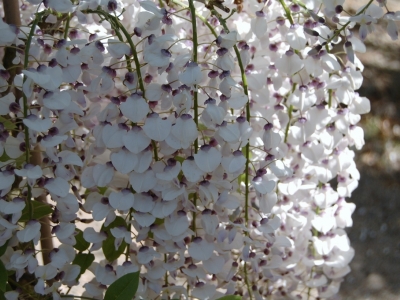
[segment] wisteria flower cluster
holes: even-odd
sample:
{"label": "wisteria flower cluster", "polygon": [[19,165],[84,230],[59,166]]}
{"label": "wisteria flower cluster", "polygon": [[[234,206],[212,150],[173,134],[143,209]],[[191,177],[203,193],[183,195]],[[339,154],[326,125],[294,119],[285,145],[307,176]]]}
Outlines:
{"label": "wisteria flower cluster", "polygon": [[0,20],[0,44],[4,50],[4,66],[0,65],[0,255],[0,288],[8,299],[51,299],[72,298],[102,299],[129,287],[128,274],[137,274],[136,287],[122,299],[216,299],[229,295],[233,299],[327,299],[337,294],[343,277],[350,272],[349,263],[354,255],[344,228],[352,225],[351,215],[356,206],[346,201],[358,184],[359,175],[354,162],[354,150],[364,146],[363,131],[358,125],[360,115],[370,112],[369,100],[356,93],[362,83],[363,65],[355,54],[366,50],[363,41],[378,21],[386,22],[389,36],[397,40],[396,21],[400,19],[400,12],[389,12],[386,0],[366,1],[353,16],[343,10],[344,0],[293,0],[181,2],[177,0],[162,1],[106,0],[26,0],[20,6],[21,27]]}

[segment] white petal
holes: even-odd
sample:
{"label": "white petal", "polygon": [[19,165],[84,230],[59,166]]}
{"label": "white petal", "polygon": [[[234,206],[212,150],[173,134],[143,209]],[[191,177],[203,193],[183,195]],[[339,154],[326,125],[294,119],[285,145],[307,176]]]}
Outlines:
{"label": "white petal", "polygon": [[114,170],[112,166],[97,164],[99,165],[94,166],[93,171],[93,179],[97,186],[102,187],[107,186],[111,181],[114,175]]}
{"label": "white petal", "polygon": [[3,190],[8,188],[11,187],[11,186],[15,180],[15,178],[14,174],[7,172],[0,172],[0,190]]}
{"label": "white petal", "polygon": [[57,196],[61,197],[65,197],[68,195],[70,187],[69,183],[65,179],[58,177],[57,178],[53,178],[49,179],[49,181],[44,187],[51,193]]}
{"label": "white petal", "polygon": [[155,204],[152,197],[151,196],[144,193],[140,193],[142,194],[135,194],[135,200],[133,204],[133,208],[137,211],[145,213],[150,212],[153,208]]}
{"label": "white petal", "polygon": [[191,144],[195,141],[198,136],[198,132],[197,129],[196,124],[192,118],[187,117],[185,117],[190,115],[188,115],[184,115],[177,119],[177,120],[174,126],[172,126],[171,132],[175,137],[181,141],[182,146],[183,150],[189,148]]}
{"label": "white petal", "polygon": [[63,213],[69,214],[73,214],[78,212],[79,210],[79,204],[77,198],[73,195],[69,193],[66,197],[63,197],[56,199],[57,205],[58,210]]}
{"label": "white petal", "polygon": [[181,82],[182,83],[188,86],[189,86],[200,83],[202,79],[202,77],[201,68],[197,65],[195,66],[188,66],[185,70],[185,71],[180,74],[179,75],[179,79]]}
{"label": "white petal", "polygon": [[109,198],[109,202],[111,206],[115,209],[120,210],[127,210],[132,207],[132,206],[134,202],[134,196],[132,193],[128,192],[123,192],[115,193],[117,192],[111,192],[108,198]]}
{"label": "white petal", "polygon": [[82,72],[80,65],[68,65],[68,66],[62,69],[63,75],[63,81],[67,82],[68,83],[75,83],[78,79]]}
{"label": "white petal", "polygon": [[69,93],[68,92],[64,92],[54,91],[55,92],[51,92],[43,97],[43,103],[46,108],[53,110],[61,110],[66,108],[70,105],[71,101],[71,97]]}
{"label": "white petal", "polygon": [[239,124],[237,123],[230,123],[226,124],[225,121],[222,126],[219,127],[218,132],[221,137],[228,143],[234,143],[239,142],[240,137]]}
{"label": "white petal", "polygon": [[48,130],[52,125],[52,123],[51,119],[43,119],[37,118],[33,119],[27,118],[23,120],[23,122],[29,129],[40,132],[44,132]]}
{"label": "white petal", "polygon": [[145,99],[141,96],[137,94],[132,94],[131,96],[126,99],[126,101],[121,103],[120,106],[122,114],[128,118],[131,121],[135,123],[139,122],[145,118],[149,112],[149,107]]}
{"label": "white petal", "polygon": [[10,158],[15,158],[13,159],[20,157],[24,152],[21,151],[19,147],[21,143],[22,142],[18,139],[10,135],[7,139],[4,147],[7,154]]}
{"label": "white petal", "polygon": [[156,83],[151,83],[147,86],[146,91],[146,98],[150,101],[157,101],[161,100],[163,92],[162,88],[161,90],[161,85]]}
{"label": "white petal", "polygon": [[144,132],[141,127],[135,126],[128,133],[123,136],[123,142],[125,147],[130,151],[135,154],[137,154],[144,150],[144,149],[148,147],[151,142],[151,140]]}
{"label": "white petal", "polygon": [[120,129],[118,124],[110,125],[108,124],[103,128],[102,133],[102,139],[107,148],[118,148],[123,146],[123,137],[126,133],[126,131],[121,129]]}
{"label": "white petal", "polygon": [[107,216],[110,212],[111,208],[109,205],[105,204],[99,202],[93,205],[92,210],[93,219],[96,221],[102,221],[103,219],[107,217]]}
{"label": "white petal", "polygon": [[163,141],[169,135],[172,125],[171,121],[167,119],[164,120],[159,117],[158,114],[154,113],[150,115],[149,115],[143,127],[143,129],[147,136],[151,139],[157,141]]}
{"label": "white petal", "polygon": [[266,176],[262,176],[264,177],[257,177],[252,181],[253,185],[257,192],[264,194],[270,193],[275,187],[275,181],[266,179]]}
{"label": "white petal", "polygon": [[148,170],[151,164],[153,158],[152,155],[153,155],[152,151],[148,150],[144,150],[146,151],[143,151],[137,155],[138,162],[134,168],[134,171],[138,173],[142,173]]}
{"label": "white petal", "polygon": [[26,70],[23,70],[22,73],[33,80],[35,83],[44,88],[46,88],[46,82],[47,84],[50,80],[50,76],[45,74],[37,73],[39,72],[34,72]]}
{"label": "white petal", "polygon": [[93,227],[86,227],[83,232],[83,236],[86,241],[90,243],[96,243],[101,242],[107,238],[108,237],[104,234],[96,232]]}
{"label": "white petal", "polygon": [[3,97],[0,98],[0,115],[8,115],[10,111],[9,108],[10,104],[15,101],[15,97],[13,93],[9,93]]}
{"label": "white petal", "polygon": [[217,274],[221,272],[225,263],[225,261],[223,257],[221,256],[213,255],[211,258],[205,261],[203,261],[203,265],[206,271],[211,274]]}
{"label": "white petal", "polygon": [[208,146],[205,147],[203,146],[198,153],[194,155],[195,162],[199,169],[200,169],[205,172],[213,172],[219,165],[223,156],[221,154],[216,148]]}
{"label": "white petal", "polygon": [[24,229],[17,232],[17,237],[19,241],[24,243],[33,240],[40,232],[41,224],[37,221],[29,221]]}
{"label": "white petal", "polygon": [[[0,211],[5,214],[12,214],[20,212],[22,212],[22,211],[25,206],[26,205],[24,201],[18,198],[15,198],[13,201],[9,202],[6,201],[2,199],[0,199]],[[15,200],[18,199],[20,200]]]}
{"label": "white petal", "polygon": [[136,192],[136,193],[147,192],[151,189],[155,187],[157,183],[157,179],[153,170],[147,170],[146,172],[142,173],[138,173],[134,172],[130,173],[129,178],[129,182],[131,183],[132,187]]}
{"label": "white petal", "polygon": [[135,167],[138,161],[137,155],[125,149],[121,149],[119,152],[113,153],[111,155],[111,159],[112,163],[116,170],[123,174],[127,174],[132,171]]}
{"label": "white petal", "polygon": [[71,12],[73,7],[71,2],[69,1],[71,0],[48,0],[48,4],[49,8],[51,8],[60,13],[66,13]]}
{"label": "white petal", "polygon": [[265,17],[256,17],[256,18],[252,20],[251,25],[252,30],[258,39],[262,38],[267,32],[267,21]]}
{"label": "white petal", "polygon": [[140,226],[144,227],[148,227],[153,224],[156,219],[157,218],[148,213],[144,213],[136,212],[137,213],[133,213],[132,215],[135,221],[139,223]]}
{"label": "white petal", "polygon": [[213,243],[209,243],[205,240],[203,240],[199,242],[193,241],[190,245],[188,249],[189,255],[194,259],[202,261],[210,259],[213,253],[214,248],[214,244]]}
{"label": "white petal", "polygon": [[[286,39],[290,46],[294,49],[299,50],[303,50],[306,44],[307,40],[304,33],[303,28],[303,27],[296,24],[290,29],[286,35]],[[295,27],[297,28],[292,28]]]}
{"label": "white petal", "polygon": [[83,165],[83,163],[81,159],[76,153],[66,150],[65,150],[58,153],[58,157],[62,158],[62,164],[66,165],[69,164],[70,164],[82,167]]}
{"label": "white petal", "polygon": [[189,182],[199,182],[204,174],[204,172],[198,168],[192,156],[192,159],[186,159],[182,164],[182,170],[184,175]]}
{"label": "white petal", "polygon": [[182,217],[177,216],[173,216],[171,217],[166,217],[164,221],[164,225],[168,233],[172,236],[178,236],[184,233],[189,227],[189,221],[187,217],[185,216],[180,216]]}
{"label": "white petal", "polygon": [[246,158],[242,155],[239,156],[231,155],[228,157],[223,157],[221,163],[224,168],[227,172],[228,173],[235,173],[241,170],[244,166],[246,162]]}
{"label": "white petal", "polygon": [[76,227],[75,224],[71,223],[61,223],[59,224],[59,228],[55,233],[58,239],[61,240],[66,239],[71,236],[72,236],[74,232]]}
{"label": "white petal", "polygon": [[247,103],[248,101],[248,97],[243,93],[239,93],[235,92],[237,93],[232,93],[230,98],[228,100],[229,106],[234,109],[240,109],[244,107]]}

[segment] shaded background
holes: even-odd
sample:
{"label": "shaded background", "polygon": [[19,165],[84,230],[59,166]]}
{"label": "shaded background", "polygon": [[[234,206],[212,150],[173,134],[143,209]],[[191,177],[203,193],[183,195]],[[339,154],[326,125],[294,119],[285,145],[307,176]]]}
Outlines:
{"label": "shaded background", "polygon": [[[340,293],[336,299],[347,300],[400,300],[400,41],[393,42],[385,31],[386,23],[376,25],[375,33],[369,35],[366,41],[367,53],[363,54],[357,54],[365,66],[363,87],[358,91],[361,95],[369,98],[371,102],[371,113],[363,116],[361,123],[365,133],[366,144],[362,150],[357,152],[357,166],[361,173],[361,180],[350,201],[355,203],[357,207],[353,215],[353,226],[347,230],[352,245],[357,253],[351,264],[352,272],[345,277]],[[350,3],[345,9],[351,13],[355,13],[355,8],[367,0],[345,0]],[[388,8],[393,11],[400,11],[400,0],[388,0]]]}
{"label": "shaded background", "polygon": [[[355,203],[357,207],[353,215],[353,227],[347,230],[352,245],[357,253],[351,264],[352,272],[346,276],[341,288],[339,299],[346,300],[379,300],[400,300],[400,126],[400,42],[391,40],[385,31],[387,25],[383,22],[375,27],[375,32],[366,38],[367,53],[357,55],[365,66],[363,87],[359,91],[360,95],[368,97],[371,102],[371,113],[363,116],[361,123],[365,133],[366,144],[362,150],[357,152],[357,166],[361,173],[361,178],[359,186],[353,194],[350,201]],[[400,11],[400,0],[388,0],[388,8],[393,11]],[[352,0],[347,11],[354,13],[354,7],[360,6],[364,1]]]}

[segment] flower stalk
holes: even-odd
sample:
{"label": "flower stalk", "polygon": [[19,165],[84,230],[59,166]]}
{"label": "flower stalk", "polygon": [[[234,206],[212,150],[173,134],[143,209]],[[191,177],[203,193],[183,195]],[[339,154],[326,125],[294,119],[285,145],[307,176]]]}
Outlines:
{"label": "flower stalk", "polygon": [[[24,60],[23,69],[26,70],[29,64],[29,54],[31,42],[34,35],[35,29],[38,23],[41,19],[45,13],[44,11],[37,14],[33,22],[27,38],[25,51],[24,52]],[[28,126],[24,126],[25,148],[25,161],[27,165],[30,161],[30,153],[31,147],[30,143],[29,130]],[[27,183],[27,196],[26,200],[27,202],[30,219],[33,219],[33,209],[31,201],[32,193],[31,186]],[[27,96],[23,92],[23,113],[25,119],[28,115],[28,101]],[[24,76],[23,82],[24,84],[27,78],[28,77]]]}
{"label": "flower stalk", "polygon": [[[122,25],[117,17],[105,12],[101,10],[87,10],[86,13],[96,13],[102,16],[109,21],[113,28],[117,36],[121,42],[125,42],[119,30],[122,31],[131,49],[133,58],[135,63],[136,72],[138,77],[139,86],[142,92],[144,99],[145,97],[145,91],[144,84],[141,72],[141,65],[139,61],[138,54],[135,46],[132,40],[131,35],[127,32],[126,28]],[[126,58],[128,66],[128,69],[131,73],[133,70],[131,64],[131,58],[126,54]]]}
{"label": "flower stalk", "polygon": [[[191,19],[192,29],[193,54],[193,62],[198,63],[198,40],[197,27],[196,12],[193,0],[189,0],[189,7]],[[194,122],[195,120],[197,130],[199,130],[198,123],[198,90],[197,85],[194,85],[193,98]],[[192,217],[192,229],[196,234],[196,216],[197,212],[193,210]],[[193,205],[197,210],[197,191],[193,195]],[[197,154],[198,150],[198,136],[194,142],[194,153]]]}
{"label": "flower stalk", "polygon": [[279,0],[279,1],[283,8],[285,12],[286,16],[289,21],[291,25],[294,25],[294,20],[289,8],[286,3],[285,0]]}
{"label": "flower stalk", "polygon": [[[245,156],[246,160],[245,165],[245,225],[247,229],[249,226],[249,209],[250,179],[249,175],[250,171],[250,142],[249,140],[245,147]],[[233,47],[236,55],[240,70],[242,82],[243,90],[247,98],[246,109],[246,121],[250,124],[251,118],[250,107],[250,103],[247,79],[244,66],[241,57],[239,50],[236,44]],[[220,14],[214,10],[211,9],[212,15],[216,16],[226,32],[229,33],[229,29],[226,23],[227,19],[222,18]],[[250,300],[254,298],[253,297],[251,287],[248,278],[246,262],[244,264],[245,281],[248,291]],[[244,234],[248,236],[248,231],[245,231]]]}

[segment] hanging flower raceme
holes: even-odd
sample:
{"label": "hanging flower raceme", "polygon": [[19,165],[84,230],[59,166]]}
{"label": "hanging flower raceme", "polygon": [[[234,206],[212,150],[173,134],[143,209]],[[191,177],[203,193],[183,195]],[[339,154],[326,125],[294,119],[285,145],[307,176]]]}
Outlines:
{"label": "hanging flower raceme", "polygon": [[[102,300],[125,274],[141,272],[135,299],[177,298],[217,299],[225,295],[239,295],[246,299],[278,299],[311,296],[328,299],[337,293],[342,279],[350,270],[348,266],[354,254],[344,229],[352,224],[351,215],[355,207],[346,201],[358,184],[359,177],[351,147],[361,148],[364,143],[362,129],[357,125],[361,115],[370,111],[369,101],[355,92],[361,87],[363,67],[356,55],[366,49],[362,42],[378,20],[386,19],[389,36],[398,38],[394,23],[399,13],[387,12],[370,1],[352,16],[342,15],[344,1],[296,1],[289,9],[287,1],[245,2],[240,4],[240,14],[229,4],[170,1],[42,1],[29,0],[23,10],[34,22],[19,29],[0,20],[3,31],[0,45],[17,47],[14,63],[24,62],[22,73],[11,80],[9,71],[0,66],[0,80],[3,93],[12,85],[24,95],[19,100],[12,91],[0,99],[0,148],[0,244],[5,250],[1,259],[6,269],[15,272],[17,283],[26,272],[35,277],[34,292],[57,299],[65,292]],[[52,239],[57,246],[48,250],[48,259],[39,264],[35,250],[40,239]],[[347,60],[332,52],[333,44],[344,43]],[[15,299],[22,291],[6,291],[6,299]],[[360,24],[360,40],[350,31],[356,24]],[[83,282],[83,274],[93,277],[89,282]],[[44,238],[43,226],[52,226]],[[337,189],[329,184],[337,178]]]}

